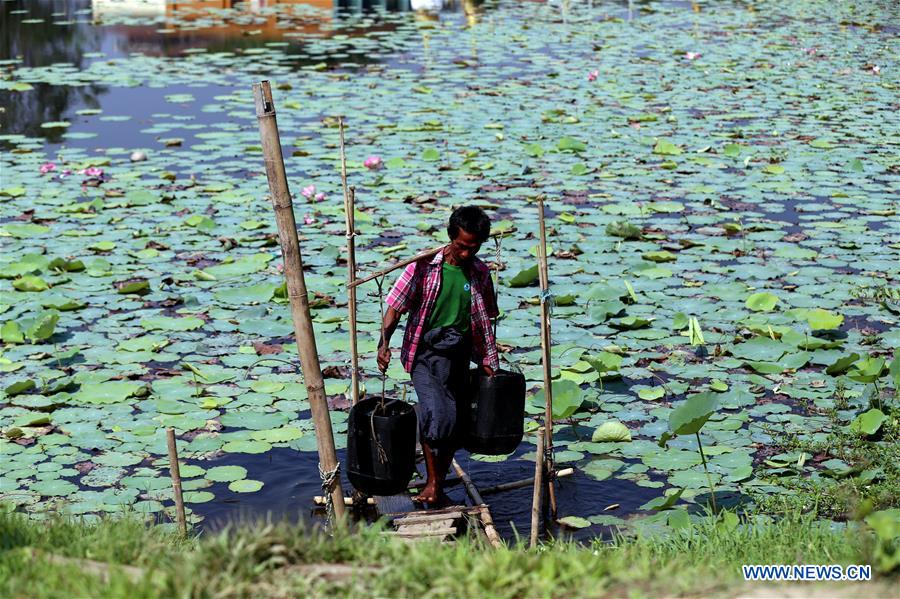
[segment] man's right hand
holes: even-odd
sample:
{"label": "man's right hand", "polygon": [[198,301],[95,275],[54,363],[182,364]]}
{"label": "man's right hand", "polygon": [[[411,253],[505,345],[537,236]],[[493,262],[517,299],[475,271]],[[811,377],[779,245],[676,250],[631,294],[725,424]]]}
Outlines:
{"label": "man's right hand", "polygon": [[386,372],[391,358],[391,354],[390,349],[385,343],[378,348],[377,359],[377,363],[379,368],[382,373]]}

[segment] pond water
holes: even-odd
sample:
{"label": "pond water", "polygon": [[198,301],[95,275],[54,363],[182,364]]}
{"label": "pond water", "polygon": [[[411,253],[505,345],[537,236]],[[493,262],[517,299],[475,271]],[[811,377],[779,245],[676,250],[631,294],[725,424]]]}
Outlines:
{"label": "pond water", "polygon": [[[558,459],[577,473],[559,483],[560,516],[574,516],[579,539],[609,534],[612,527],[663,529],[675,512],[700,513],[712,480],[721,503],[753,505],[762,498],[797,494],[796,479],[827,487],[848,472],[877,481],[897,474],[838,452],[831,441],[889,414],[900,371],[892,353],[900,341],[896,288],[900,262],[896,136],[898,3],[594,1],[314,1],[6,0],[0,3],[0,380],[0,501],[37,517],[56,511],[87,516],[127,509],[171,519],[164,427],[175,427],[185,462],[190,520],[209,530],[248,514],[319,520],[311,496],[321,494],[307,393],[293,367],[296,360],[250,85],[264,79],[272,81],[288,177],[292,186],[322,365],[339,373],[326,381],[340,457],[344,457],[347,399],[346,266],[336,117],[346,118],[348,173],[358,192],[358,260],[362,274],[441,242],[450,207],[470,201],[486,208],[496,227],[513,229],[498,252],[485,245],[482,257],[499,265],[499,343],[529,380],[528,425],[534,428],[543,412],[535,264],[536,194],[546,195],[549,232]],[[502,462],[461,453],[463,466],[481,487],[533,476],[533,433]],[[368,386],[381,386],[373,363],[380,303],[372,285],[360,296],[360,353]],[[528,533],[531,489],[493,496],[492,512],[505,538]],[[687,405],[715,402],[701,432],[657,444]],[[874,452],[897,451],[880,424],[860,442]],[[631,441],[611,440],[594,433],[610,420],[625,425]],[[386,384],[394,392],[409,380],[395,358]],[[362,165],[370,155],[382,158],[379,170]],[[710,478],[696,446],[702,440]]]}

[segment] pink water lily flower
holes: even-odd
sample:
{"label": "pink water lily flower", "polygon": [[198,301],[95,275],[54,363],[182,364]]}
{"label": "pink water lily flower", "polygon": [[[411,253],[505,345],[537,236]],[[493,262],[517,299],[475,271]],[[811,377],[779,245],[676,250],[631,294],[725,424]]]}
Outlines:
{"label": "pink water lily flower", "polygon": [[314,198],[316,202],[322,201],[324,200],[326,196],[324,192],[319,192],[321,193],[316,194],[315,198]]}
{"label": "pink water lily flower", "polygon": [[89,167],[78,172],[88,177],[102,177],[104,172],[101,168],[95,167]]}
{"label": "pink water lily flower", "polygon": [[587,78],[588,81],[591,82],[595,81],[598,78],[599,74],[599,70],[593,70],[588,73]]}
{"label": "pink water lily flower", "polygon": [[316,190],[315,185],[310,185],[302,189],[301,195],[309,199],[315,196]]}
{"label": "pink water lily flower", "polygon": [[378,170],[383,166],[383,162],[381,157],[376,155],[372,155],[367,158],[364,162],[365,167],[371,170]]}
{"label": "pink water lily flower", "polygon": [[306,225],[310,225],[316,222],[315,218],[314,218],[309,214],[308,213],[304,215],[304,222]]}
{"label": "pink water lily flower", "polygon": [[56,170],[56,163],[48,162],[40,165],[40,173],[43,174]]}
{"label": "pink water lily flower", "polygon": [[701,57],[701,53],[697,52],[688,52],[684,55],[686,59],[691,61]]}

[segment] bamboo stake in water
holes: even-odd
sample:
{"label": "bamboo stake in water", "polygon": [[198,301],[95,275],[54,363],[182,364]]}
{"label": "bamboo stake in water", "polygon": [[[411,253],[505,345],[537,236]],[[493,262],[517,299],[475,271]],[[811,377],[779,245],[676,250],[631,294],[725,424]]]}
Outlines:
{"label": "bamboo stake in water", "polygon": [[177,523],[178,528],[182,535],[186,535],[186,522],[185,509],[183,500],[182,487],[179,467],[174,429],[170,427],[166,429],[170,472],[173,486]]}
{"label": "bamboo stake in water", "polygon": [[[278,230],[293,323],[303,375],[315,429],[321,470],[327,474],[337,472],[338,465],[331,422],[324,387],[324,381],[317,352],[314,330],[312,323],[293,206],[286,176],[273,99],[269,82],[263,81],[253,85],[253,90],[267,177]],[[345,512],[344,498],[339,475],[330,486],[334,517],[342,523]]]}
{"label": "bamboo stake in water", "polygon": [[535,463],[534,489],[531,516],[530,547],[534,548],[537,545],[540,522],[541,511],[543,502],[543,494],[544,484],[543,480],[544,468],[544,428],[540,427],[537,431]]}
{"label": "bamboo stake in water", "polygon": [[348,254],[348,302],[350,337],[351,365],[351,390],[352,404],[355,405],[359,400],[359,376],[357,338],[357,299],[356,288],[352,285],[356,279],[355,241],[355,188],[349,188],[347,181],[343,118],[339,118],[340,132],[340,145],[341,177],[344,194],[345,217]]}
{"label": "bamboo stake in water", "polygon": [[552,474],[555,468],[553,461],[553,435],[551,355],[549,278],[547,260],[547,254],[546,233],[544,215],[544,202],[543,197],[538,197],[539,225],[539,242],[538,247],[539,269],[539,278],[541,290],[541,337],[545,398],[545,415],[544,419],[545,435],[545,450],[549,455],[546,469],[551,475],[547,477],[547,481],[550,504],[551,518],[556,519],[557,508],[554,483]]}

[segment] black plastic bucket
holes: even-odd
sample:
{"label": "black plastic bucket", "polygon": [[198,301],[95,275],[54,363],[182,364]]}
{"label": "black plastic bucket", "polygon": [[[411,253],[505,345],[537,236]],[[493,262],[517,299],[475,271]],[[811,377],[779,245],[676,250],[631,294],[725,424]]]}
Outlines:
{"label": "black plastic bucket", "polygon": [[466,440],[464,446],[468,452],[489,455],[502,455],[511,453],[517,448],[523,438],[524,430],[525,378],[521,373],[501,370],[491,377],[482,376],[478,370],[471,370],[472,396],[465,419],[466,423]]}
{"label": "black plastic bucket", "polygon": [[412,405],[396,399],[385,399],[382,410],[380,397],[371,397],[361,400],[351,408],[348,419],[347,442],[347,476],[354,488],[367,495],[393,495],[403,492],[407,487],[415,469],[415,448],[417,432],[417,418]]}

